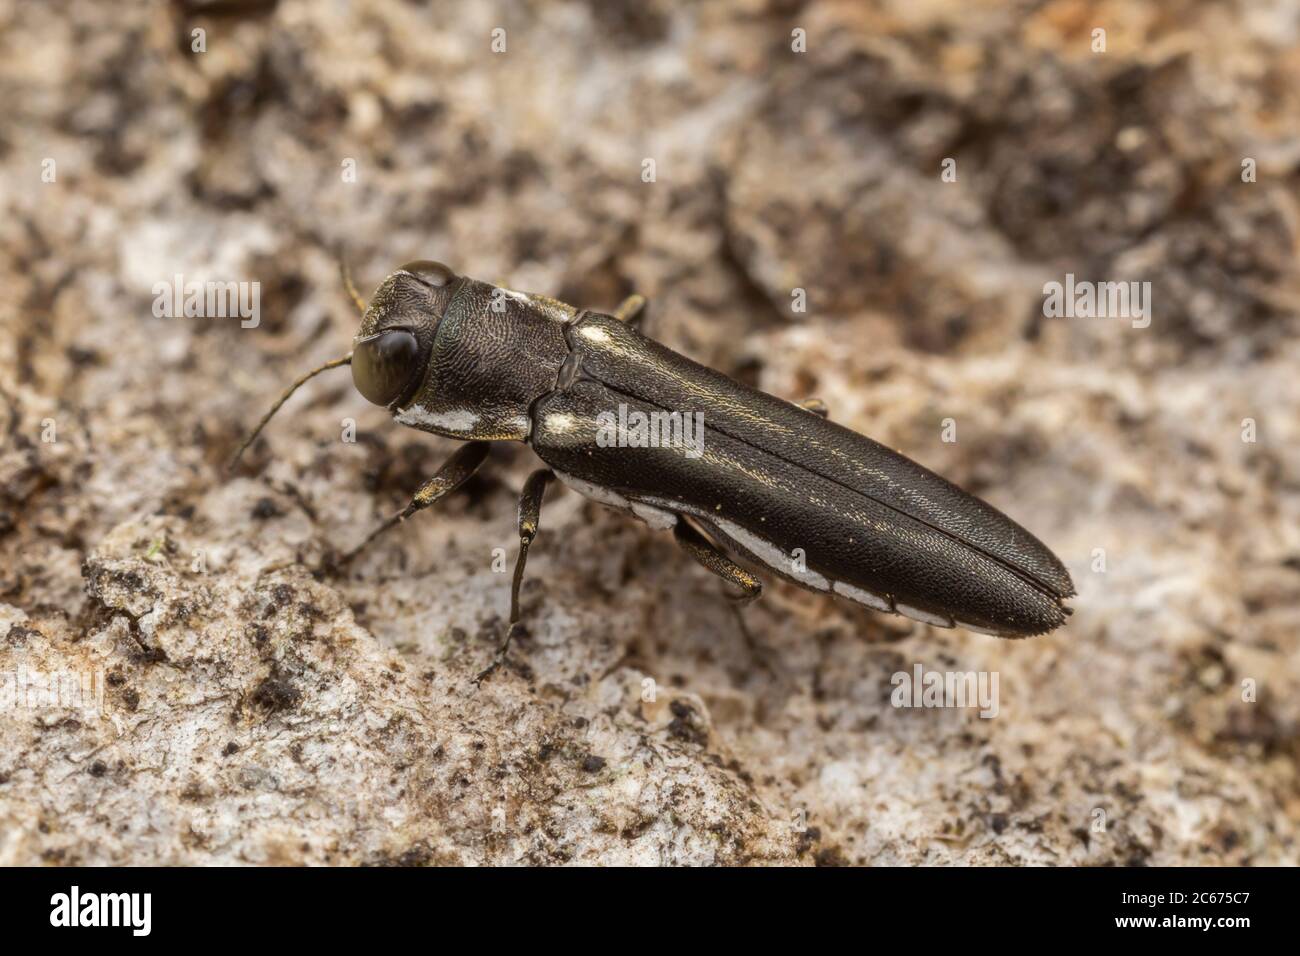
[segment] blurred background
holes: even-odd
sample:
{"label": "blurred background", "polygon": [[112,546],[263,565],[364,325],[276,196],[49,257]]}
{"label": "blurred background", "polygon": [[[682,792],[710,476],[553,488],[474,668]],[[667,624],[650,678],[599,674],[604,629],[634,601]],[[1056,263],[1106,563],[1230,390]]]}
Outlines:
{"label": "blurred background", "polygon": [[[1280,0],[959,2],[942,0],[421,4],[400,0],[0,3],[0,669],[97,677],[103,713],[79,720],[14,706],[0,716],[0,862],[30,862],[1086,864],[1296,863],[1300,805],[1300,318],[1300,4]],[[294,376],[347,350],[359,320],[336,275],[342,246],[364,295],[404,260],[438,258],[461,273],[608,311],[632,290],[650,297],[646,331],[680,352],[784,398],[822,397],[835,420],[892,446],[1009,512],[1067,561],[1080,593],[1066,629],[1023,643],[931,628],[774,584],[738,625],[712,577],[678,554],[670,538],[557,489],[550,493],[525,595],[531,626],[511,669],[473,694],[467,680],[488,662],[509,598],[495,548],[514,558],[514,498],[534,459],[523,447],[502,448],[464,491],[394,534],[343,577],[325,560],[401,505],[455,445],[393,424],[336,372],[298,394],[232,479],[220,471],[241,436]],[[891,674],[923,667],[1000,674],[1000,715],[890,707]],[[1045,316],[1044,284],[1076,280],[1150,283],[1150,320]],[[259,319],[157,317],[156,284],[184,280],[258,283]]]}

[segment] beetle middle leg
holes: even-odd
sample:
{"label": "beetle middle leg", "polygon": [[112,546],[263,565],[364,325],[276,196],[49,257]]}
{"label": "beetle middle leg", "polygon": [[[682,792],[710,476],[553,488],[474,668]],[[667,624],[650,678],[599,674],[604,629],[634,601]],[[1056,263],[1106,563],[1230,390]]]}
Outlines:
{"label": "beetle middle leg", "polygon": [[645,311],[648,301],[644,296],[635,293],[626,297],[615,311],[614,317],[634,328],[638,327],[645,316]]}
{"label": "beetle middle leg", "polygon": [[740,588],[743,593],[736,601],[741,605],[748,604],[759,597],[762,592],[762,584],[756,577],[732,561],[724,553],[711,543],[683,518],[679,518],[673,529],[674,536],[679,545],[700,564],[723,580]]}
{"label": "beetle middle leg", "polygon": [[473,441],[464,445],[453,454],[434,475],[422,485],[405,508],[378,526],[359,544],[340,558],[339,565],[346,565],[383,533],[456,489],[475,473],[487,455],[491,443],[484,441]]}
{"label": "beetle middle leg", "polygon": [[742,608],[760,597],[763,589],[761,581],[729,558],[680,516],[673,530],[677,543],[700,564],[723,580],[740,588],[743,594],[730,599],[730,606],[743,640],[761,666],[775,679],[783,683],[790,683],[780,664],[779,656],[753,634],[745,621]]}
{"label": "beetle middle leg", "polygon": [[478,674],[474,680],[476,686],[498,669],[504,661],[521,616],[519,596],[529,549],[539,529],[541,506],[547,485],[556,477],[548,467],[534,472],[528,477],[521,492],[518,509],[518,528],[520,544],[512,581],[510,613],[506,636],[490,665]]}

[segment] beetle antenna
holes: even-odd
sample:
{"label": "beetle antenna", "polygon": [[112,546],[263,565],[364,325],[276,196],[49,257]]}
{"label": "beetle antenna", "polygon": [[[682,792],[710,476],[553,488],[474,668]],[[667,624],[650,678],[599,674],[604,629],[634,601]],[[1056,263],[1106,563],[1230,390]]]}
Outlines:
{"label": "beetle antenna", "polygon": [[364,300],[359,294],[354,284],[350,270],[341,247],[336,253],[341,277],[345,290],[363,316],[367,310],[367,306]]}
{"label": "beetle antenna", "polygon": [[258,436],[269,421],[298,388],[317,375],[325,371],[350,364],[352,359],[352,353],[350,352],[345,356],[331,360],[303,375],[290,385],[262,418],[249,436],[244,441],[228,463],[227,470],[233,470],[243,454]]}

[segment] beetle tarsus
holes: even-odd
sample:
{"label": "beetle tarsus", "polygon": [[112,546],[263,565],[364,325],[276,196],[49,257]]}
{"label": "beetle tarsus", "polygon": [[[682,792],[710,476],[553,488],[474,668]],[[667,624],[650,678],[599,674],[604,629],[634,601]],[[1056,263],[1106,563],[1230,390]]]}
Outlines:
{"label": "beetle tarsus", "polygon": [[518,528],[520,544],[512,581],[509,625],[506,636],[491,664],[474,678],[473,682],[477,687],[503,664],[516,630],[520,624],[521,613],[519,597],[529,549],[539,529],[541,506],[547,485],[556,477],[548,467],[533,472],[527,479],[521,492],[518,509]]}
{"label": "beetle tarsus", "polygon": [[380,524],[358,545],[342,555],[338,562],[338,567],[344,567],[381,535],[419,511],[428,507],[457,488],[472,476],[485,460],[490,446],[490,442],[474,441],[463,446],[446,461],[436,474],[423,484],[406,507]]}
{"label": "beetle tarsus", "polygon": [[520,622],[514,622],[508,625],[506,637],[496,652],[491,663],[473,678],[472,683],[477,688],[504,664],[516,630]]}
{"label": "beetle tarsus", "polygon": [[405,519],[411,508],[408,504],[408,508],[390,517],[370,532],[362,542],[340,556],[335,565],[341,569],[348,565],[377,538],[382,534]]}

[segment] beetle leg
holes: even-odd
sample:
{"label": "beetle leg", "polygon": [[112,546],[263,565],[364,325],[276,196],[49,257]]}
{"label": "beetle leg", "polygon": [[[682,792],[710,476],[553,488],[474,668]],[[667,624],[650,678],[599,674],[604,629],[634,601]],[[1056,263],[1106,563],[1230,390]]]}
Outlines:
{"label": "beetle leg", "polygon": [[810,398],[798,403],[799,407],[803,408],[823,418],[827,418],[829,413],[828,407],[822,400],[815,398]]}
{"label": "beetle leg", "polygon": [[356,289],[352,277],[351,272],[341,248],[337,254],[340,276],[346,292],[363,317],[367,309],[367,305]]}
{"label": "beetle leg", "polygon": [[340,558],[339,565],[347,564],[381,534],[453,491],[474,474],[486,457],[490,443],[483,441],[473,441],[464,445],[444,463],[437,473],[422,485],[405,508],[378,526],[359,544]]}
{"label": "beetle leg", "polygon": [[614,317],[634,328],[638,326],[644,318],[644,311],[648,300],[643,296],[635,293],[625,298],[615,311]]}
{"label": "beetle leg", "polygon": [[745,621],[742,608],[760,597],[763,589],[761,581],[731,560],[684,519],[680,517],[673,530],[677,542],[700,564],[729,583],[741,588],[743,592],[739,597],[731,598],[731,608],[738,628],[747,646],[761,665],[771,676],[789,685],[789,679],[780,666],[778,656],[754,636]]}
{"label": "beetle leg", "polygon": [[680,546],[701,565],[724,580],[742,589],[744,593],[737,601],[740,605],[747,604],[758,598],[762,592],[762,584],[756,577],[732,561],[685,520],[680,518],[674,526],[674,536]]}
{"label": "beetle leg", "polygon": [[506,637],[490,665],[477,675],[473,682],[476,686],[498,669],[504,661],[520,618],[519,596],[529,548],[537,533],[539,527],[541,506],[547,485],[556,477],[548,467],[534,472],[527,479],[521,492],[518,509],[518,527],[520,546],[514,570],[511,592],[510,614]]}

